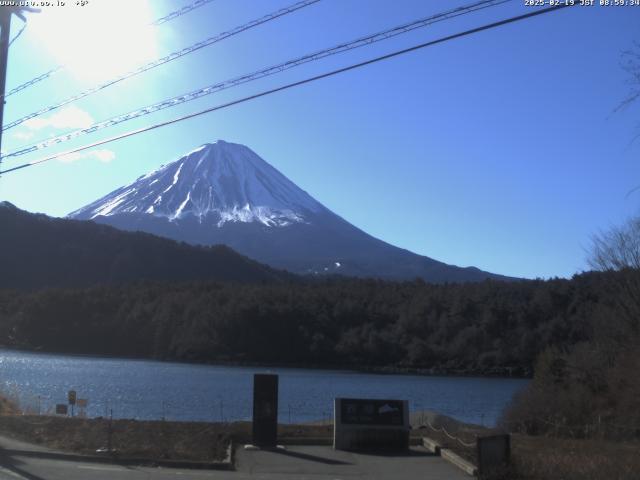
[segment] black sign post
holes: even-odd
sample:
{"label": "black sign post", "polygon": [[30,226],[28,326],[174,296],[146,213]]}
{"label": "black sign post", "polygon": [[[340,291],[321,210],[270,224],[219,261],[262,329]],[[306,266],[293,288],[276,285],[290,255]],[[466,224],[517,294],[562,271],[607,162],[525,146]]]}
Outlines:
{"label": "black sign post", "polygon": [[76,391],[72,390],[71,389],[68,393],[68,402],[71,407],[71,416],[74,416],[74,407],[76,403],[76,400],[77,396]]}
{"label": "black sign post", "polygon": [[510,435],[506,434],[481,437],[477,439],[478,474],[480,478],[503,478],[510,462],[511,444],[510,439]]}
{"label": "black sign post", "polygon": [[268,374],[254,374],[253,420],[253,427],[252,436],[254,445],[263,448],[275,448],[277,445],[277,422],[278,400],[278,375]]}

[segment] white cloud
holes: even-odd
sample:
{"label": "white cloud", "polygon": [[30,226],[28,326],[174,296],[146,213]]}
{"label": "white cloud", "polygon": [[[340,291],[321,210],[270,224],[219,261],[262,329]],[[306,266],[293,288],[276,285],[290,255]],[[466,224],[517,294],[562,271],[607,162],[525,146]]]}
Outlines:
{"label": "white cloud", "polygon": [[48,127],[59,129],[74,128],[85,128],[93,124],[94,120],[89,113],[75,106],[69,106],[48,117],[38,117],[27,120],[23,124],[28,128],[32,130],[39,130]]}
{"label": "white cloud", "polygon": [[19,140],[23,140],[26,141],[31,139],[34,135],[32,132],[14,132],[13,137]]}
{"label": "white cloud", "polygon": [[96,158],[100,161],[104,163],[108,163],[112,161],[116,158],[116,154],[112,151],[107,149],[99,149],[101,150],[96,150],[92,151],[92,152]]}
{"label": "white cloud", "polygon": [[76,152],[60,157],[58,160],[64,163],[72,163],[80,160],[93,158],[98,160],[104,163],[108,163],[112,161],[116,158],[116,154],[112,151],[107,149],[97,149],[81,152]]}

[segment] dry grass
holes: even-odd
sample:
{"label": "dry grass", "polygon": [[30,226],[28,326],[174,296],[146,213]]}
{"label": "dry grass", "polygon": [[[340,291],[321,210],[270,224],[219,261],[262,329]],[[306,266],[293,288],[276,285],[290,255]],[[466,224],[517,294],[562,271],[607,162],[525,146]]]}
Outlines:
{"label": "dry grass", "polygon": [[[621,442],[599,439],[573,439],[517,434],[512,434],[511,440],[512,450],[512,464],[509,473],[502,478],[510,480],[640,480],[640,442]],[[446,427],[449,432],[469,443],[473,443],[473,435],[489,435],[500,431],[472,425],[459,423],[439,415],[430,421],[437,428]],[[477,466],[477,447],[466,447],[451,439],[442,432],[435,432],[430,427],[417,430],[430,438],[439,442],[444,448],[448,448]]]}
{"label": "dry grass", "polygon": [[15,414],[19,414],[20,410],[16,402],[4,396],[0,396],[0,415]]}
{"label": "dry grass", "polygon": [[[221,423],[147,421],[125,420],[88,419],[48,416],[26,415],[1,415],[0,420],[0,434],[23,441],[63,451],[95,455],[97,450],[107,448],[109,444],[116,455],[123,457],[204,461],[219,461],[224,459],[229,442],[249,443],[251,438],[251,422]],[[332,434],[332,425],[280,425],[279,432],[280,437],[295,438],[329,438]]]}
{"label": "dry grass", "polygon": [[218,461],[224,459],[230,438],[229,429],[226,425],[206,423],[118,420],[67,418],[48,416],[16,415],[0,415],[0,432],[9,437],[63,451],[95,455],[98,450],[107,448],[110,440],[112,449],[117,456],[154,459],[173,459],[207,461]]}
{"label": "dry grass", "polygon": [[[640,480],[640,443],[621,443],[609,441],[564,439],[521,435],[512,435],[512,464],[509,473],[503,478],[511,480]],[[440,433],[425,432],[426,436],[437,441],[445,448],[449,448],[462,457],[477,465],[476,449],[464,447]]]}
{"label": "dry grass", "polygon": [[[640,480],[640,443],[621,443],[599,440],[579,440],[517,435],[512,435],[512,471],[506,478],[511,480]],[[114,420],[111,424],[111,445],[119,456],[154,459],[172,459],[206,461],[219,461],[223,459],[230,440],[239,443],[249,443],[251,439],[251,422],[217,423]],[[109,435],[109,421],[104,419],[89,419],[27,415],[1,415],[0,420],[0,434],[59,450],[94,455],[96,450],[107,446]],[[279,425],[279,438],[332,438],[332,425]],[[475,464],[476,449],[463,447],[442,434],[421,429],[411,432],[433,438]],[[467,441],[473,437],[470,429],[460,429],[456,432],[463,435]],[[13,410],[16,405],[0,401],[0,405],[8,405]],[[490,433],[486,428],[476,433]]]}
{"label": "dry grass", "polygon": [[638,480],[640,476],[640,443],[622,443],[607,441],[586,439],[580,440],[512,435],[513,479],[530,480]]}

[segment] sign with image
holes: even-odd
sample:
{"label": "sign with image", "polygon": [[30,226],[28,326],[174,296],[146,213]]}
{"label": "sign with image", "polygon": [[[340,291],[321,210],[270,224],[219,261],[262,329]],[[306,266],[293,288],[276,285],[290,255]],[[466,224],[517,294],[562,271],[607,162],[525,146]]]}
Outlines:
{"label": "sign with image", "polygon": [[409,447],[409,434],[410,430],[408,401],[402,400],[335,398],[334,403],[334,448],[339,450],[384,451],[406,451]]}
{"label": "sign with image", "polygon": [[371,425],[400,426],[404,425],[404,402],[397,400],[356,399],[355,399],[342,399],[341,406],[341,420],[343,424],[360,425]]}
{"label": "sign with image", "polygon": [[76,401],[76,391],[74,390],[70,390],[68,393],[68,404],[71,405],[75,405]]}

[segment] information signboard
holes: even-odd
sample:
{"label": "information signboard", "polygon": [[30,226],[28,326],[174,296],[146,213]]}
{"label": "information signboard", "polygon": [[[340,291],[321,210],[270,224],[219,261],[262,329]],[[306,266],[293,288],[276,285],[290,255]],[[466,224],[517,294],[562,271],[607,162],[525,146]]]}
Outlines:
{"label": "information signboard", "polygon": [[334,448],[345,450],[394,450],[406,451],[409,446],[409,433],[408,402],[403,400],[360,399],[344,398],[336,398],[334,409],[335,414],[334,425]]}
{"label": "information signboard", "polygon": [[401,426],[405,423],[403,418],[404,410],[403,402],[398,400],[356,399],[342,399],[341,406],[341,420],[343,424],[364,425],[374,425]]}
{"label": "information signboard", "polygon": [[57,404],[56,407],[56,414],[63,415],[67,415],[68,411],[68,406],[65,404]]}

